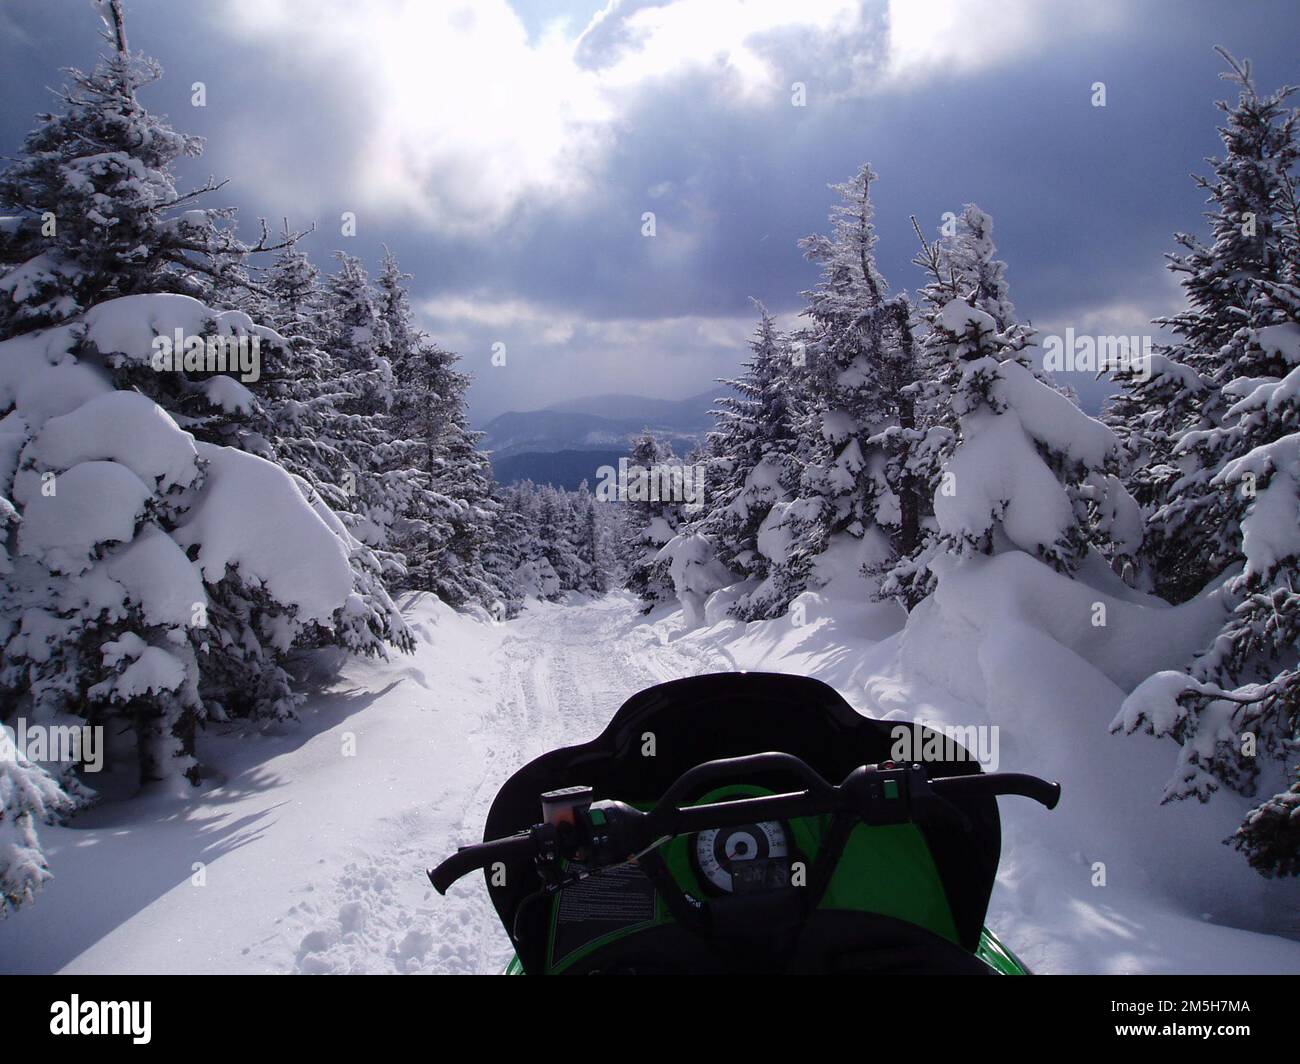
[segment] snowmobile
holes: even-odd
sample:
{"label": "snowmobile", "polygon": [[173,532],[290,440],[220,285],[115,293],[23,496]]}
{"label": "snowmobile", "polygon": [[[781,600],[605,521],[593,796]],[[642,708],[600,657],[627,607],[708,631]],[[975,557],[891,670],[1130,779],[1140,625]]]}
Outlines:
{"label": "snowmobile", "polygon": [[[983,925],[1002,845],[996,795],[1022,795],[1053,809],[1061,787],[1030,775],[983,772],[961,747],[921,726],[867,719],[821,681],[785,674],[723,673],[662,683],[629,698],[596,740],[546,753],[519,770],[502,787],[489,810],[483,843],[463,847],[427,874],[440,895],[465,874],[482,868],[491,900],[517,952],[506,974],[873,973],[1029,974],[1026,966]],[[894,763],[901,727],[912,750],[941,750],[945,760]]]}

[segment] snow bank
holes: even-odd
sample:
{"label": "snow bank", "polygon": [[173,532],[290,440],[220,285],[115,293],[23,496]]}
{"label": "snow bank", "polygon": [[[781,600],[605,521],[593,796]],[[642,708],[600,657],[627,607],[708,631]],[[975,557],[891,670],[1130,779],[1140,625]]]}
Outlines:
{"label": "snow bank", "polygon": [[[432,893],[422,867],[474,837],[499,783],[516,768],[514,725],[530,751],[594,736],[567,710],[550,718],[509,715],[502,708],[519,678],[530,678],[542,648],[502,652],[507,626],[476,622],[429,595],[413,595],[404,604],[417,652],[392,660],[336,657],[332,651],[319,652],[320,677],[336,681],[301,709],[302,724],[292,730],[246,731],[238,723],[203,730],[199,738],[201,760],[223,770],[183,796],[158,787],[128,801],[106,799],[64,825],[40,828],[54,877],[35,904],[0,922],[0,972],[195,973],[500,971],[509,944],[483,891],[462,891],[476,919]],[[554,607],[529,620],[552,633],[579,609]],[[167,664],[158,658],[152,678],[142,665],[125,683],[167,683]],[[555,677],[566,699],[590,687],[586,672],[574,682]],[[205,863],[208,887],[196,890],[189,877],[195,859]],[[598,636],[587,639],[592,660],[610,643]],[[0,797],[14,765],[0,757]],[[0,870],[7,858],[5,824],[0,821]],[[355,740],[356,758],[338,756],[348,738]],[[123,648],[125,663],[145,647],[142,641]],[[37,849],[16,856],[45,866]]]}
{"label": "snow bank", "polygon": [[1011,798],[1000,803],[1004,828],[1003,858],[988,922],[1038,971],[1055,972],[1293,971],[1300,967],[1300,945],[1276,936],[1293,923],[1297,884],[1264,881],[1220,840],[1231,834],[1250,805],[1247,799],[1220,792],[1205,807],[1193,801],[1162,805],[1169,761],[1168,741],[1109,733],[1127,691],[1161,669],[1177,669],[1213,638],[1226,609],[1217,587],[1176,608],[1126,586],[1099,556],[1089,555],[1071,578],[1019,550],[941,565],[937,592],[907,616],[893,604],[872,603],[841,579],[797,598],[786,618],[745,624],[725,617],[733,587],[716,592],[705,605],[706,626],[683,630],[681,613],[652,622],[659,639],[686,645],[694,656],[725,659],[731,668],[790,672],[822,678],[872,717],[963,727],[997,727],[1000,770],[1032,772],[1062,782],[1063,802],[1053,813]]}
{"label": "snow bank", "polygon": [[[936,614],[935,625],[909,625],[903,641],[907,660],[920,674],[939,679],[964,698],[981,702],[988,700],[982,671],[963,661],[960,672],[954,673],[944,664],[963,651],[955,644],[949,653],[935,656],[930,638],[941,628],[970,636],[995,630],[1002,621],[1028,626],[1073,652],[1110,682],[1129,691],[1153,672],[1152,661],[1184,662],[1210,642],[1226,610],[1216,591],[1176,608],[1128,588],[1102,563],[1085,567],[1071,579],[1025,553],[1014,551],[991,557],[979,556],[940,566],[938,586],[929,610]],[[973,652],[976,644],[967,638],[962,644]]]}
{"label": "snow bank", "polygon": [[[1034,897],[1041,920],[1055,907],[1058,918],[1072,920],[1065,898],[1093,907],[1094,911],[1121,910],[1128,892],[1195,918],[1274,931],[1291,892],[1270,887],[1219,841],[1230,834],[1250,804],[1244,798],[1220,794],[1206,807],[1193,802],[1161,806],[1168,772],[1168,748],[1161,742],[1109,734],[1126,692],[1155,672],[1180,665],[1211,640],[1225,612],[1215,591],[1174,609],[1126,589],[1123,596],[1066,577],[1024,554],[1010,553],[991,558],[975,558],[941,572],[937,593],[913,612],[899,641],[894,671],[957,723],[989,723],[1000,728],[1002,768],[1025,770],[1062,781],[1064,795],[1060,809],[1049,817],[1023,805],[1004,803],[1012,855],[1021,840],[1032,842]],[[1092,885],[1099,875],[1117,891]],[[1078,943],[1073,956],[1087,955],[1086,943]],[[1061,901],[1050,900],[1056,882]]]}

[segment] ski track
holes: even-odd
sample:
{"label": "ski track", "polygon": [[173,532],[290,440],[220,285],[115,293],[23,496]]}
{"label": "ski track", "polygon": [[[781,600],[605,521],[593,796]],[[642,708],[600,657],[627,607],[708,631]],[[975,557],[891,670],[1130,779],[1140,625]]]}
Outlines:
{"label": "ski track", "polygon": [[[647,686],[683,676],[733,667],[722,656],[685,645],[662,643],[649,627],[641,625],[633,600],[618,594],[577,606],[534,605],[506,625],[496,656],[497,671],[468,742],[479,767],[477,784],[460,798],[448,793],[442,812],[419,805],[375,825],[332,885],[313,892],[285,913],[294,953],[290,964],[271,969],[305,972],[499,973],[510,957],[510,947],[479,876],[470,876],[441,898],[430,888],[423,870],[462,844],[479,841],[490,804],[500,786],[519,767],[549,750],[594,739],[626,698]],[[427,653],[437,655],[436,641]]]}

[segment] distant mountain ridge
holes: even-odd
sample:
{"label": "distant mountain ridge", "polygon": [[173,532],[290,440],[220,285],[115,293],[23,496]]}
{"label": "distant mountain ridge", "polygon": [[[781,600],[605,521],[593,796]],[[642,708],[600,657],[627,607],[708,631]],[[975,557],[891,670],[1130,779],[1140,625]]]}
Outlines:
{"label": "distant mountain ridge", "polygon": [[[676,453],[683,456],[701,442],[714,423],[709,413],[726,390],[722,384],[713,389],[678,401],[621,394],[610,394],[567,400],[535,411],[509,411],[489,421],[481,446],[492,453],[492,463],[498,479],[506,483],[524,479],[575,489],[582,479],[594,480],[594,469],[629,453],[631,441],[646,429],[670,444]],[[591,452],[589,461],[582,452]]]}

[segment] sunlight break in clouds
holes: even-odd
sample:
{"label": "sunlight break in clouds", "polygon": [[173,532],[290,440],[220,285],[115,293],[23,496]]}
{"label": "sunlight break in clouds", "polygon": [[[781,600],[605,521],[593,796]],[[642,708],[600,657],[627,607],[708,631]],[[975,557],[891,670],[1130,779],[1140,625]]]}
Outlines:
{"label": "sunlight break in clouds", "polygon": [[457,4],[396,0],[359,6],[347,0],[229,0],[240,31],[266,41],[292,28],[304,68],[318,68],[323,58],[363,97],[368,119],[357,146],[359,193],[365,207],[414,212],[425,224],[445,232],[492,230],[506,225],[523,202],[546,204],[593,193],[605,149],[619,126],[622,96],[651,81],[706,67],[719,72],[737,97],[780,88],[770,67],[747,42],[790,25],[827,31],[851,18],[856,5],[845,0],[811,0],[796,7],[770,0],[750,4],[737,0],[683,0],[657,8],[602,13],[621,20],[634,43],[611,57],[596,55],[596,65],[579,63],[575,53],[580,42],[590,56],[593,42],[567,39],[559,22],[532,43],[521,19],[504,0]]}
{"label": "sunlight break in clouds", "polygon": [[[275,57],[307,73],[325,69],[358,103],[359,127],[336,132],[355,141],[352,194],[362,208],[412,215],[423,225],[445,233],[472,234],[504,229],[527,207],[578,205],[598,194],[603,161],[614,137],[626,134],[627,115],[639,94],[685,75],[703,75],[711,97],[702,106],[788,105],[792,64],[806,81],[843,79],[846,74],[800,58],[799,41],[861,40],[848,80],[853,91],[864,91],[882,78],[904,79],[942,69],[969,72],[1030,46],[1063,11],[1051,0],[975,0],[973,9],[950,0],[891,0],[801,0],[670,0],[664,3],[612,0],[577,37],[559,20],[534,40],[507,0],[455,3],[414,0],[227,0],[235,31],[264,42],[293,39],[295,54]],[[882,25],[888,26],[891,57],[886,68],[860,67]],[[1083,25],[1102,16],[1068,16]]]}
{"label": "sunlight break in clouds", "polygon": [[595,90],[595,78],[572,63],[571,47],[557,30],[531,45],[523,23],[504,0],[482,0],[460,5],[404,0],[359,5],[346,0],[230,0],[240,30],[265,40],[292,28],[304,71],[327,68],[362,97],[364,126],[341,134],[355,138],[357,192],[366,208],[415,213],[427,226],[450,232],[499,228],[525,196],[552,199],[586,187],[614,115]]}
{"label": "sunlight break in clouds", "polygon": [[[362,207],[414,213],[426,225],[445,232],[495,230],[507,224],[524,202],[548,205],[594,193],[603,156],[618,128],[630,94],[652,82],[707,69],[734,100],[789,91],[754,44],[788,27],[827,32],[852,29],[858,8],[851,0],[809,0],[796,6],[776,0],[681,0],[661,6],[636,8],[612,2],[580,39],[567,38],[559,22],[533,42],[515,11],[503,0],[477,0],[472,4],[431,3],[426,0],[389,0],[359,5],[347,0],[228,0],[236,30],[264,42],[293,38],[297,54],[286,59],[306,71],[327,69],[356,96],[366,120],[361,130],[339,132],[357,138],[355,179]],[[601,38],[617,28],[619,47],[606,50]]]}

